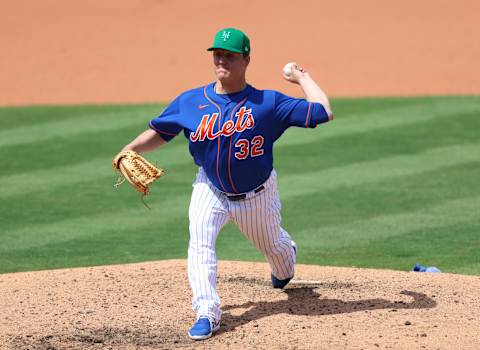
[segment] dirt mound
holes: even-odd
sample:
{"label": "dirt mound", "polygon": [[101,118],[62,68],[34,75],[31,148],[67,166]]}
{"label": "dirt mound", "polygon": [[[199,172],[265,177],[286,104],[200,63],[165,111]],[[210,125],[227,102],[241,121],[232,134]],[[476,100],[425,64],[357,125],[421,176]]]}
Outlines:
{"label": "dirt mound", "polygon": [[214,80],[210,54],[205,51],[217,30],[227,26],[236,26],[245,30],[252,40],[252,62],[248,74],[249,81],[256,87],[277,89],[293,95],[300,95],[298,87],[285,83],[280,75],[284,63],[295,60],[302,64],[331,96],[413,95],[424,94],[480,94],[479,74],[480,48],[478,44],[480,2],[472,0],[406,0],[397,2],[378,0],[350,1],[289,1],[285,0],[245,1],[235,8],[221,0],[186,1],[162,0],[85,0],[79,1],[45,0],[39,1],[18,0],[0,2],[2,50],[0,57],[0,105],[149,102],[168,101],[183,91]]}
{"label": "dirt mound", "polygon": [[448,349],[452,348],[471,349],[478,348],[480,337],[478,332],[480,311],[480,277],[448,274],[436,274],[298,265],[295,280],[282,292],[270,287],[268,265],[260,263],[236,262],[220,262],[219,267],[218,287],[224,311],[221,330],[215,337],[199,343],[190,340],[186,334],[194,318],[190,305],[191,294],[186,276],[186,262],[179,259],[159,262],[8,274],[0,275],[0,349],[132,349],[190,348],[194,346],[209,348],[263,348],[336,349],[355,348]]}

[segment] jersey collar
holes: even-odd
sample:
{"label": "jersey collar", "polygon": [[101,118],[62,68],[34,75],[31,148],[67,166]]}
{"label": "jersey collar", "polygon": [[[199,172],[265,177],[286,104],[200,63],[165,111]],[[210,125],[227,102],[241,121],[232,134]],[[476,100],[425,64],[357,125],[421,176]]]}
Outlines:
{"label": "jersey collar", "polygon": [[209,98],[210,98],[215,102],[221,104],[225,104],[229,102],[239,102],[254,90],[252,86],[248,84],[243,90],[235,93],[229,94],[217,94],[214,89],[215,85],[215,82],[210,84],[206,88],[206,92]]}

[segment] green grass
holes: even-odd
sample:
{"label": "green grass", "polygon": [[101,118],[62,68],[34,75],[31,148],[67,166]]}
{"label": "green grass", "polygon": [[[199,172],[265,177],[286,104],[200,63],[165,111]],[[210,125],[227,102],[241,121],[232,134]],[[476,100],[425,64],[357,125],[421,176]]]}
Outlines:
{"label": "green grass", "polygon": [[[446,272],[480,274],[480,97],[419,97],[415,98],[341,99],[332,100],[337,120],[312,130],[292,128],[275,144],[275,161],[283,207],[283,225],[298,243],[298,263],[409,270],[417,262],[438,267]],[[146,155],[168,170],[167,175],[154,185],[148,201],[153,210],[145,210],[138,195],[126,184],[116,190],[112,189],[115,177],[111,169],[111,159],[122,146],[146,128],[146,123],[164,107],[160,105],[124,106],[83,106],[0,108],[0,231],[0,273],[44,269],[133,262],[186,257],[188,238],[187,215],[192,183],[196,170],[187,148],[187,142],[181,135],[163,149]],[[225,226],[217,243],[219,259],[264,261],[233,224]]]}

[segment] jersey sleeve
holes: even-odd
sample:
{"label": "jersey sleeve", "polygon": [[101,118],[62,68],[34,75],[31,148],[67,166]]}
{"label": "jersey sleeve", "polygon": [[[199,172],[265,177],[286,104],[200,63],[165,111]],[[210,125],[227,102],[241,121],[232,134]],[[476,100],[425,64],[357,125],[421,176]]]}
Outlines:
{"label": "jersey sleeve", "polygon": [[171,140],[181,132],[183,128],[180,123],[181,110],[180,105],[180,95],[157,117],[153,119],[149,122],[149,127],[155,131],[167,142]]}
{"label": "jersey sleeve", "polygon": [[276,92],[275,101],[275,111],[276,117],[280,119],[285,128],[293,126],[308,128],[314,128],[319,124],[328,122],[328,115],[323,105],[319,103],[309,102],[304,99],[293,98],[280,93]]}

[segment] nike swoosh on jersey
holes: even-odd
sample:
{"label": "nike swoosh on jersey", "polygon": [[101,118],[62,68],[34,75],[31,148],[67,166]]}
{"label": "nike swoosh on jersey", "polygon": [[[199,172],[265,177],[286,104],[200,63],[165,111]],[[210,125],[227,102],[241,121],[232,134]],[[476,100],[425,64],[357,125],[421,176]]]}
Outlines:
{"label": "nike swoosh on jersey", "polygon": [[202,104],[198,105],[198,108],[201,109],[208,107],[210,104],[200,105]]}

